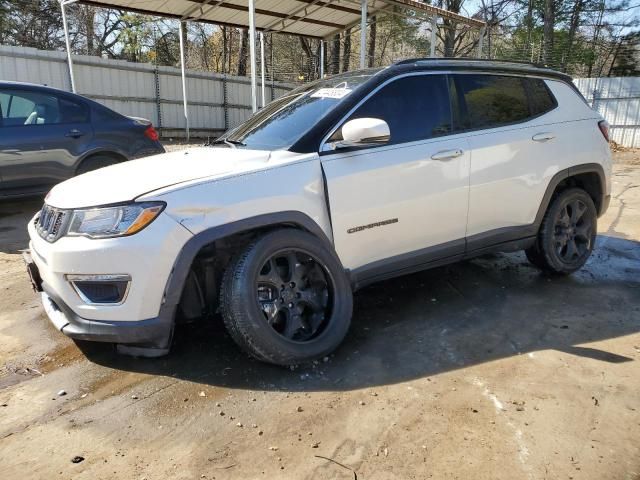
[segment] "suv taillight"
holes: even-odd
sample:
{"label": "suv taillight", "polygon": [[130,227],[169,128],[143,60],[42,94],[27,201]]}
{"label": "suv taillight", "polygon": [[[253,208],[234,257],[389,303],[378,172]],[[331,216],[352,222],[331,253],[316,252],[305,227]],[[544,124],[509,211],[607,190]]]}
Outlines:
{"label": "suv taillight", "polygon": [[610,141],[609,132],[609,125],[607,121],[603,120],[597,123],[601,132],[606,141],[608,142]]}
{"label": "suv taillight", "polygon": [[153,125],[149,125],[149,126],[144,132],[145,136],[149,139],[153,141],[158,141],[159,137],[159,136]]}

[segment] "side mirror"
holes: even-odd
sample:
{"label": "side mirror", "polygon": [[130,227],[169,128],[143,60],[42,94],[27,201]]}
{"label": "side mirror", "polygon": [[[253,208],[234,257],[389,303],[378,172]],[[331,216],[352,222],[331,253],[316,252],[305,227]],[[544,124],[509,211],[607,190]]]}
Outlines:
{"label": "side mirror", "polygon": [[390,137],[390,130],[388,125],[384,120],[373,118],[361,118],[352,120],[344,124],[341,130],[343,140],[337,143],[336,148],[342,148],[356,146],[370,146],[383,144],[389,141]]}

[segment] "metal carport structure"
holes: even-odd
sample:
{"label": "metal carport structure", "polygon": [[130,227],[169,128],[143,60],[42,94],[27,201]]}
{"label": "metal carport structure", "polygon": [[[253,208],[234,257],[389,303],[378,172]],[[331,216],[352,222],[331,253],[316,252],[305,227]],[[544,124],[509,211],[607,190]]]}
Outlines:
{"label": "metal carport structure", "polygon": [[[407,10],[414,12],[415,18],[431,21],[431,57],[435,56],[436,31],[438,18],[444,18],[479,29],[481,33],[478,48],[480,56],[486,24],[482,21],[467,17],[414,0],[59,0],[62,12],[72,90],[76,92],[73,74],[73,62],[71,53],[65,9],[66,5],[77,3],[106,8],[116,8],[138,13],[166,17],[180,20],[180,48],[184,111],[187,133],[189,137],[187,89],[185,75],[184,48],[182,30],[184,22],[193,21],[240,28],[248,28],[251,72],[252,111],[257,111],[256,31],[261,32],[261,55],[264,56],[263,34],[267,32],[293,34],[321,40],[320,47],[320,76],[324,75],[324,45],[326,40],[347,29],[360,26],[360,68],[366,67],[367,20],[370,16],[383,14],[407,16]],[[264,58],[262,64],[262,83],[264,87]],[[261,101],[264,106],[264,88]]]}

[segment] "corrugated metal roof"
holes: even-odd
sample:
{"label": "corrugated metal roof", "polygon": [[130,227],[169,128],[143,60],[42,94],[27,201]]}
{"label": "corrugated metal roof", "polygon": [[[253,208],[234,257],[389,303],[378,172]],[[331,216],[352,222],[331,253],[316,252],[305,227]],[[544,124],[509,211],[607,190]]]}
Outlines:
{"label": "corrugated metal roof", "polygon": [[[352,26],[358,25],[360,21],[360,0],[255,0],[255,18],[257,30],[288,33],[312,37],[325,38]],[[248,27],[248,0],[80,0],[81,3],[109,8],[117,8],[145,14],[158,15],[190,21],[199,21],[236,27]],[[429,16],[437,15],[441,17],[456,20],[460,23],[480,28],[484,22],[440,9],[415,0],[367,0],[369,16],[382,13],[395,7],[420,13]]]}

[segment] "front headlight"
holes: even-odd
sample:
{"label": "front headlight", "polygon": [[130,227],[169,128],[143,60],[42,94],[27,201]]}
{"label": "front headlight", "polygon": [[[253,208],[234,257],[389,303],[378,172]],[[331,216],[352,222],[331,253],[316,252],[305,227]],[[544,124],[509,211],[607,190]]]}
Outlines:
{"label": "front headlight", "polygon": [[163,202],[146,202],[87,209],[78,209],[72,211],[66,234],[70,236],[86,236],[92,238],[108,238],[134,234],[146,227],[161,213],[165,206]]}

